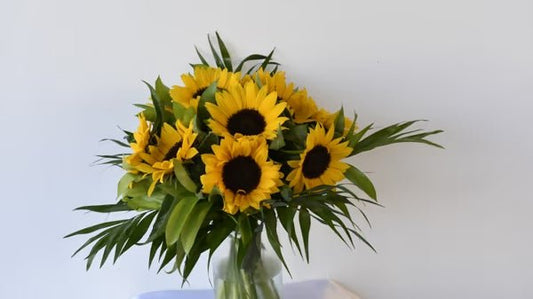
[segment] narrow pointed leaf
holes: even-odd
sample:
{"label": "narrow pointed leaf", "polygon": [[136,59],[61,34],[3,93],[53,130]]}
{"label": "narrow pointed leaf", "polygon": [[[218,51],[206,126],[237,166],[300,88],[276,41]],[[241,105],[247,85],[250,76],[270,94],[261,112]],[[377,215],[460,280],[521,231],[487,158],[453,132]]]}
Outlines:
{"label": "narrow pointed leaf", "polygon": [[230,55],[224,43],[217,32],[215,32],[217,38],[218,44],[225,67],[229,70],[227,71],[233,72],[233,69]]}

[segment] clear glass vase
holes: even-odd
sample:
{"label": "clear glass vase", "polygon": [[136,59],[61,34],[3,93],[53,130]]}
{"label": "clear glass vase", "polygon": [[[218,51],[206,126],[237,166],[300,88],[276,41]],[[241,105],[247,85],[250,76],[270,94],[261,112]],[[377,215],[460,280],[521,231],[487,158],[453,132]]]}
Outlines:
{"label": "clear glass vase", "polygon": [[225,257],[219,259],[214,266],[214,286],[216,299],[278,299],[282,298],[282,268],[281,263],[271,248],[265,248],[261,242],[259,236],[258,246],[247,248],[241,263],[239,263],[239,247],[241,243],[238,237],[228,238],[229,248],[229,254]]}

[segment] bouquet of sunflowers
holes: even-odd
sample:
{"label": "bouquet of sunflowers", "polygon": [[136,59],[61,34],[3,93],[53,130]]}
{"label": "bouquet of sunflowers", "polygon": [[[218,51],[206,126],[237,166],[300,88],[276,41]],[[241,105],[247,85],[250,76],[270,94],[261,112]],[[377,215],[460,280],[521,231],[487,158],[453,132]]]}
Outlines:
{"label": "bouquet of sunflowers", "polygon": [[197,49],[200,64],[192,64],[193,72],[180,76],[184,84],[166,87],[159,77],[153,86],[145,82],[150,92],[150,103],[135,105],[142,110],[137,114],[138,126],[134,132],[124,131],[124,140],[111,140],[127,149],[126,153],[100,156],[103,164],[113,164],[125,170],[118,184],[118,202],[107,205],[85,206],[76,209],[102,213],[128,212],[129,218],[101,223],[75,232],[67,236],[95,233],[76,252],[93,245],[86,259],[89,268],[97,254],[101,252],[100,267],[113,254],[114,261],[134,245],[149,245],[149,266],[157,258],[160,270],[171,264],[170,272],[178,270],[185,282],[203,252],[210,258],[225,239],[232,239],[229,273],[233,273],[219,298],[279,298],[279,294],[263,276],[262,260],[263,232],[278,258],[285,265],[279,238],[280,230],[286,233],[290,244],[309,262],[309,230],[312,222],[328,226],[347,245],[353,247],[355,238],[372,247],[364,238],[356,222],[355,212],[368,221],[360,206],[366,204],[377,205],[375,189],[369,178],[355,166],[347,163],[347,158],[379,147],[402,142],[415,142],[441,147],[425,138],[442,131],[426,132],[409,128],[418,121],[400,122],[371,133],[372,124],[360,129],[356,122],[357,114],[348,119],[342,108],[334,113],[319,108],[307,91],[287,81],[285,73],[278,70],[279,64],[272,60],[274,50],[267,55],[252,54],[235,66],[221,37],[216,33],[216,43],[208,42],[216,65],[212,67]]}

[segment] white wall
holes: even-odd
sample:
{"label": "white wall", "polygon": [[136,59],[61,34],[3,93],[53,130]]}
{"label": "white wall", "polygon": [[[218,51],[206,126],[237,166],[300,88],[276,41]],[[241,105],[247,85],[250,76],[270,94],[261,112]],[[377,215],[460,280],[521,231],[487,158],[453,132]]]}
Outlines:
{"label": "white wall", "polygon": [[[132,104],[144,101],[148,95],[140,80],[153,81],[159,73],[168,84],[179,83],[178,74],[189,70],[188,63],[196,60],[192,44],[207,52],[206,34],[219,30],[238,59],[252,52],[267,52],[274,46],[290,78],[306,87],[319,103],[331,108],[343,103],[346,109],[357,109],[361,124],[375,122],[379,126],[403,120],[423,118],[431,120],[422,127],[447,131],[435,139],[447,147],[444,151],[418,145],[400,145],[363,155],[352,161],[371,174],[385,209],[367,208],[374,226],[365,233],[379,251],[376,255],[362,245],[353,253],[324,229],[314,226],[311,243],[312,262],[308,266],[286,250],[295,280],[331,277],[370,299],[411,298],[533,298],[533,260],[531,256],[533,139],[531,121],[533,90],[533,3],[529,1],[463,1],[392,0],[370,1],[143,1],[1,0],[0,5],[0,76],[2,144],[0,150],[2,163],[0,209],[0,298],[127,298],[141,291],[179,288],[179,276],[147,272],[147,248],[135,249],[114,265],[85,272],[82,256],[70,260],[70,255],[82,242],[82,238],[65,240],[60,237],[76,229],[103,220],[106,216],[70,212],[75,206],[113,201],[119,169],[90,166],[95,154],[112,152],[115,148],[97,141],[104,137],[121,137],[117,125],[130,129],[136,126]],[[191,288],[209,287],[203,262],[191,278]]]}

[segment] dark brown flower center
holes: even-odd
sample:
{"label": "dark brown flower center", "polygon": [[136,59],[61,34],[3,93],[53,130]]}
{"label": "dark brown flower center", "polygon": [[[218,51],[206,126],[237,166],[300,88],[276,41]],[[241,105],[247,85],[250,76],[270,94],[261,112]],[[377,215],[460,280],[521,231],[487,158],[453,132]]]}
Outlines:
{"label": "dark brown flower center", "polygon": [[331,160],[331,157],[329,153],[327,148],[321,145],[317,145],[306,154],[302,167],[303,175],[307,178],[311,179],[320,177],[327,169]]}
{"label": "dark brown flower center", "polygon": [[227,127],[230,134],[234,134],[239,133],[243,135],[257,135],[263,133],[266,126],[266,122],[264,118],[257,110],[253,109],[243,109],[232,115],[228,120]]}
{"label": "dark brown flower center", "polygon": [[193,95],[192,98],[195,99],[199,96],[201,96],[203,93],[207,88],[208,87],[203,87],[205,88],[201,88],[196,91]]}
{"label": "dark brown flower center", "polygon": [[229,161],[223,166],[222,177],[224,185],[230,190],[235,193],[247,194],[255,189],[259,184],[261,177],[261,170],[259,166],[252,157],[245,156],[239,156]]}
{"label": "dark brown flower center", "polygon": [[176,158],[176,155],[178,151],[181,147],[182,146],[182,142],[180,141],[172,146],[165,156],[163,160],[168,160]]}

